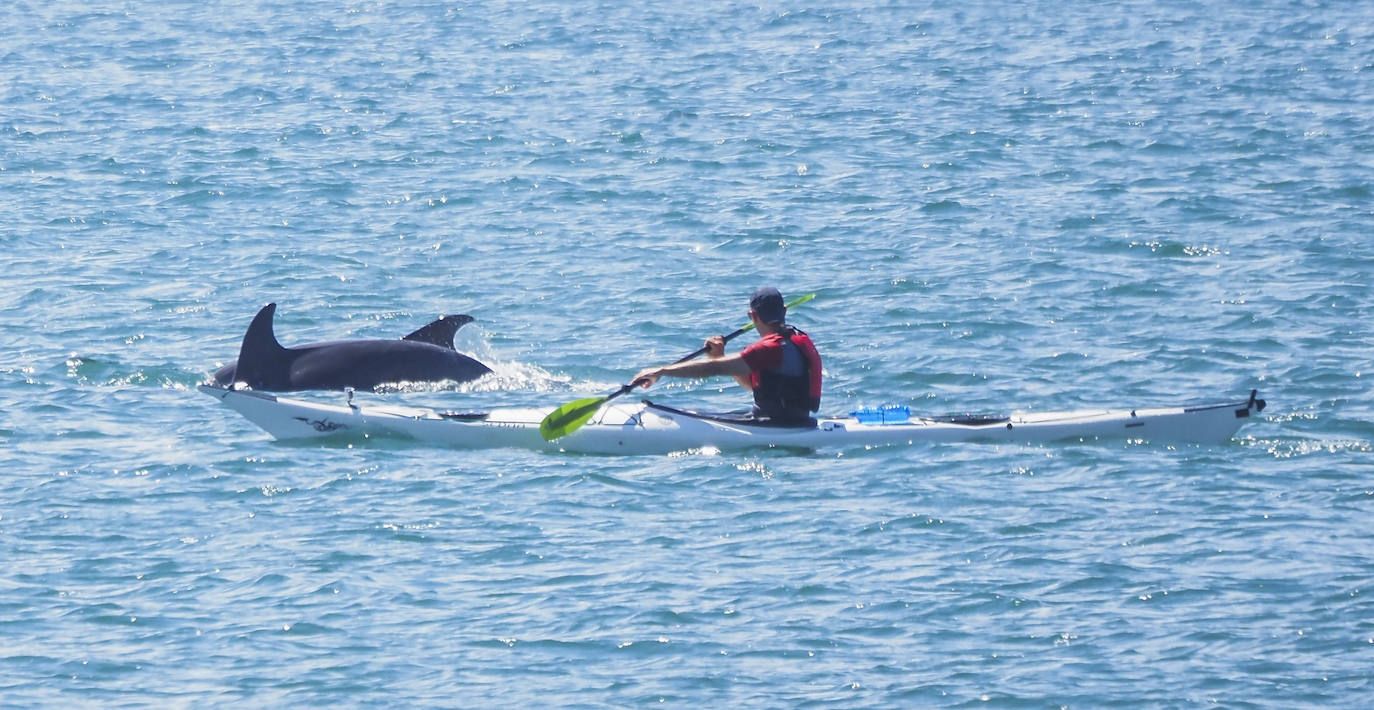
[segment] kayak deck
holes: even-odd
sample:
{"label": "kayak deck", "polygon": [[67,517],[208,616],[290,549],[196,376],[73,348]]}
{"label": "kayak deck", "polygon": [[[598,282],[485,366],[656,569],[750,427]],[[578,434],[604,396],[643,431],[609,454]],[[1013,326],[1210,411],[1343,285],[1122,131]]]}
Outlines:
{"label": "kayak deck", "polygon": [[201,384],[200,390],[224,403],[275,438],[285,440],[330,437],[402,437],[455,448],[517,448],[611,454],[646,454],[709,448],[732,450],[778,447],[806,449],[874,447],[935,442],[973,442],[1031,444],[1059,441],[1132,440],[1171,443],[1222,443],[1232,438],[1249,417],[1266,406],[1253,390],[1248,400],[1198,406],[1012,414],[1004,417],[913,417],[898,423],[865,423],[854,417],[823,417],[801,426],[759,423],[746,418],[704,414],[649,403],[608,403],[587,424],[567,436],[548,443],[539,433],[539,423],[551,409],[531,408],[499,408],[481,412],[447,412],[426,408],[353,403],[351,394],[342,405]]}

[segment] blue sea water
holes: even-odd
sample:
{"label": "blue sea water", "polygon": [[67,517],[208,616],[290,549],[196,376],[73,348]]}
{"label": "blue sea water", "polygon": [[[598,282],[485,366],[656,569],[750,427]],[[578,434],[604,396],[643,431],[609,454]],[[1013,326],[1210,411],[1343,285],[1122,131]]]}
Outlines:
{"label": "blue sea water", "polygon": [[[1331,1],[776,3],[145,2],[17,0],[0,9],[0,239],[3,246],[0,387],[0,705],[8,707],[1198,707],[1364,707],[1374,693],[1374,333],[1374,209],[1374,8]],[[762,282],[818,297],[792,315],[824,351],[827,412],[892,402],[922,413],[1158,405],[1242,397],[1256,387],[1271,406],[1227,445],[927,445],[870,451],[598,457],[502,450],[470,452],[399,442],[322,446],[279,443],[194,389],[235,354],[251,315],[274,300],[283,342],[402,335],[444,312],[474,315],[457,342],[498,374],[461,387],[366,396],[458,408],[559,403],[612,389],[640,367],[672,360],[744,321],[747,293]],[[722,382],[672,382],[655,388],[655,399],[683,406],[739,406],[744,396]]]}

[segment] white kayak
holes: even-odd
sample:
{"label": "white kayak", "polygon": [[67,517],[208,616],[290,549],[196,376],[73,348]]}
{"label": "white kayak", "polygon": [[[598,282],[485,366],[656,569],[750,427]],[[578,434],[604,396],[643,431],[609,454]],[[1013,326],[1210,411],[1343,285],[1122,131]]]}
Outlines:
{"label": "white kayak", "polygon": [[821,417],[806,426],[765,424],[742,416],[703,414],[648,403],[608,403],[577,431],[551,442],[542,438],[538,424],[552,409],[526,408],[499,408],[484,412],[455,412],[380,404],[354,404],[351,396],[337,404],[201,384],[200,390],[220,400],[277,439],[397,437],[457,448],[513,448],[607,454],[656,454],[699,449],[736,450],[782,447],[814,450],[876,447],[934,442],[978,442],[1028,444],[1059,441],[1132,440],[1169,443],[1221,443],[1229,441],[1250,416],[1266,406],[1252,391],[1248,400],[1194,406],[1011,414],[1006,416],[919,417],[906,415],[863,421],[854,416]]}

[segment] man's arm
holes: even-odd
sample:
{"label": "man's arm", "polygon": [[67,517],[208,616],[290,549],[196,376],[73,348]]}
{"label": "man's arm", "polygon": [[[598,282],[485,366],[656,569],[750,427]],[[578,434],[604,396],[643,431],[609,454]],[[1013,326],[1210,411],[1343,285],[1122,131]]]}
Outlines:
{"label": "man's arm", "polygon": [[651,386],[661,377],[700,378],[725,375],[734,377],[743,387],[750,388],[750,366],[737,354],[712,359],[691,361],[643,370],[632,380],[637,384],[642,384],[645,389]]}

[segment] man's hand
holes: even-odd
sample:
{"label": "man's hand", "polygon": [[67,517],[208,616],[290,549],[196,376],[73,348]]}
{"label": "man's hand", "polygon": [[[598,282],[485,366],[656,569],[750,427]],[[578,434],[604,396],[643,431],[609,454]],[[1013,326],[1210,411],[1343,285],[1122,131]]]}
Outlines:
{"label": "man's hand", "polygon": [[708,357],[714,359],[722,357],[724,354],[725,340],[723,336],[717,335],[711,337],[706,340],[704,345]]}
{"label": "man's hand", "polygon": [[637,374],[632,381],[632,385],[641,386],[646,390],[653,385],[662,375],[662,369],[656,367],[644,370]]}

